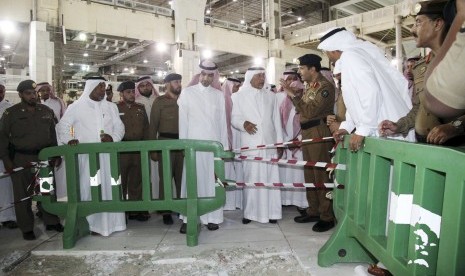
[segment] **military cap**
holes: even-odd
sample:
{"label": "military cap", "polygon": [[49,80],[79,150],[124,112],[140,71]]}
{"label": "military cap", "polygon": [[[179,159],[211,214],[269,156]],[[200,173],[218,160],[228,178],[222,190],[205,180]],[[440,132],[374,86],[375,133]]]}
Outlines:
{"label": "military cap", "polygon": [[171,73],[167,75],[166,75],[164,79],[164,82],[167,83],[171,81],[177,80],[181,80],[182,78],[183,77],[179,74],[175,73]]}
{"label": "military cap", "polygon": [[433,1],[428,1],[418,2],[415,6],[414,11],[414,15],[438,15],[443,16],[443,11],[446,4],[447,0],[431,0]]}
{"label": "military cap", "polygon": [[319,56],[314,54],[305,54],[297,59],[297,64],[302,65],[313,66],[317,66],[321,67],[320,61],[323,59]]}
{"label": "military cap", "polygon": [[34,81],[30,80],[26,80],[22,81],[18,84],[17,91],[21,93],[25,91],[26,90],[35,90],[35,89],[37,85]]}
{"label": "military cap", "polygon": [[117,91],[121,92],[128,89],[135,89],[135,83],[132,81],[125,81],[123,82],[118,86]]}

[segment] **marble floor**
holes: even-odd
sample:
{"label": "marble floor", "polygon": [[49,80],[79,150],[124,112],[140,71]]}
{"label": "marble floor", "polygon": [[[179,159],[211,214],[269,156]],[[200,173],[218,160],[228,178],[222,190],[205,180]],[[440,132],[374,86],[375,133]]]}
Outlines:
{"label": "marble floor", "polygon": [[[199,237],[199,245],[195,247],[187,247],[185,236],[179,233],[180,223],[177,219],[172,226],[163,225],[161,216],[153,213],[150,220],[146,222],[129,221],[126,231],[115,233],[109,237],[89,236],[80,239],[72,250],[63,250],[62,245],[61,234],[51,231],[45,231],[39,219],[36,220],[35,234],[38,238],[34,241],[24,241],[19,230],[0,228],[0,257],[4,266],[13,259],[25,258],[30,254],[41,255],[88,254],[94,252],[116,251],[131,252],[149,252],[153,250],[163,250],[177,257],[187,257],[192,253],[201,250],[237,248],[239,246],[257,249],[271,247],[276,252],[286,253],[294,255],[305,272],[310,275],[335,276],[360,275],[355,273],[355,267],[362,264],[337,264],[327,268],[319,267],[317,263],[317,252],[332,234],[332,230],[325,233],[312,232],[311,228],[314,223],[298,224],[293,221],[293,217],[298,214],[294,206],[283,207],[283,219],[276,224],[264,224],[253,222],[244,226],[241,221],[243,213],[239,210],[233,211],[225,211],[225,220],[218,231],[208,231],[203,225]],[[367,263],[361,265],[368,267]]]}

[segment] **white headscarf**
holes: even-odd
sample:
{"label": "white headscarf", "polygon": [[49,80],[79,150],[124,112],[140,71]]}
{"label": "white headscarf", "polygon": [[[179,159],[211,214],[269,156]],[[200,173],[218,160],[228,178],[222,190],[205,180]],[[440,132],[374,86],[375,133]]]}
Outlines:
{"label": "white headscarf", "polygon": [[187,86],[188,87],[198,84],[200,80],[200,76],[201,72],[205,72],[207,74],[214,74],[213,81],[211,85],[214,89],[221,90],[221,84],[219,80],[220,77],[219,74],[216,63],[213,62],[209,60],[204,60],[200,62],[198,67],[197,72]]}
{"label": "white headscarf", "polygon": [[95,88],[101,83],[104,82],[105,84],[105,79],[101,78],[102,79],[90,79],[86,80],[86,81],[83,93],[77,101],[78,102],[82,101],[91,100],[90,97],[90,95]]}
{"label": "white headscarf", "polygon": [[[257,89],[253,87],[252,88],[251,81],[255,74],[265,73],[265,69],[261,67],[252,67],[247,70],[245,74],[244,81],[239,91],[243,89]],[[267,83],[266,76],[265,77],[265,83],[262,89],[259,90],[270,90],[271,88],[271,86]]]}

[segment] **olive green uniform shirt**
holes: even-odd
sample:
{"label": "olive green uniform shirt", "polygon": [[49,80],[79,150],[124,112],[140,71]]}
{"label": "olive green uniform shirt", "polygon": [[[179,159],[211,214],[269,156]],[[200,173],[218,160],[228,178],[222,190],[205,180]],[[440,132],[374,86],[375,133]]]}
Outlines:
{"label": "olive green uniform shirt", "polygon": [[121,101],[117,105],[119,112],[120,117],[125,127],[125,134],[122,140],[125,141],[139,141],[147,139],[148,133],[149,124],[144,105],[139,103],[134,103],[129,105]]}

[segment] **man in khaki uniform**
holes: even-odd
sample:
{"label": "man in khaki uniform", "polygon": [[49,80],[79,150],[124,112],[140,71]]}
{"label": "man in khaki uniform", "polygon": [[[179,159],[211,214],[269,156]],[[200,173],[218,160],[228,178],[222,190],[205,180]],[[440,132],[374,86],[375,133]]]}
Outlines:
{"label": "man in khaki uniform", "polygon": [[[125,81],[120,84],[117,90],[120,92],[121,100],[117,105],[120,115],[120,117],[125,127],[125,133],[122,141],[140,141],[146,139],[148,135],[148,130],[149,124],[144,105],[135,102],[135,83],[131,81]],[[142,184],[140,153],[122,153],[120,157],[121,175],[122,179],[123,197],[124,199],[133,200],[138,200],[142,199]],[[139,221],[147,221],[151,216],[146,212],[129,212],[128,219],[135,219]]]}
{"label": "man in khaki uniform", "polygon": [[[3,160],[6,171],[11,172],[13,168],[20,167],[26,167],[32,162],[37,162],[39,152],[44,148],[57,145],[54,113],[50,108],[37,102],[36,83],[31,80],[26,80],[19,83],[17,88],[21,102],[7,109],[4,113],[0,123],[0,158]],[[25,240],[34,240],[36,237],[33,230],[34,226],[34,216],[32,212],[32,199],[23,200],[33,194],[35,183],[35,178],[34,173],[29,167],[11,174],[13,189],[17,222]],[[46,230],[54,230],[58,232],[62,232],[63,228],[58,217],[42,210],[42,218],[46,226]]]}
{"label": "man in khaki uniform", "polygon": [[[282,81],[281,84],[291,99],[300,117],[302,135],[302,139],[318,138],[331,136],[330,130],[326,124],[326,117],[333,113],[335,94],[335,87],[320,73],[321,65],[321,57],[311,54],[307,54],[298,58],[299,64],[299,70],[302,80],[306,82],[306,88],[303,95],[295,95],[286,83]],[[294,219],[297,223],[318,222],[313,226],[312,230],[318,232],[324,232],[334,227],[334,217],[332,203],[326,196],[328,189],[324,188],[307,188],[307,198],[309,205],[307,213]],[[305,161],[313,161],[330,162],[330,157],[329,152],[333,144],[332,141],[317,143],[311,143],[302,145],[303,156]],[[306,167],[304,172],[305,176],[305,181],[311,183],[329,183],[329,177],[324,168]]]}
{"label": "man in khaki uniform", "polygon": [[[182,88],[181,82],[182,76],[175,73],[170,73],[164,79],[166,91],[164,95],[157,97],[154,101],[150,115],[149,139],[156,140],[166,140],[179,139],[179,130],[178,126],[179,122],[179,108],[177,104],[177,100],[181,92]],[[171,165],[171,176],[174,181],[176,189],[176,198],[180,198],[183,164],[183,155],[182,151],[171,151],[170,157]],[[152,159],[158,160],[159,172],[159,191],[160,199],[164,199],[163,171],[163,167],[161,154],[154,154]],[[174,224],[169,210],[165,211],[162,211],[164,224],[169,225]]]}
{"label": "man in khaki uniform", "polygon": [[[464,143],[461,129],[452,124],[450,120],[444,121],[440,119],[425,109],[424,101],[425,75],[427,68],[442,44],[449,27],[445,22],[442,12],[446,3],[444,0],[435,0],[433,1],[421,2],[417,4],[417,14],[415,18],[416,21],[411,31],[417,43],[417,47],[426,47],[431,49],[431,52],[416,63],[413,69],[413,79],[414,83],[413,96],[413,107],[407,115],[399,119],[396,123],[386,120],[380,123],[381,135],[391,135],[396,133],[400,133],[406,135],[410,129],[414,127],[417,141],[423,143],[442,144],[450,146],[456,146]],[[465,118],[465,116],[451,121],[456,124],[455,120],[461,123]]]}

